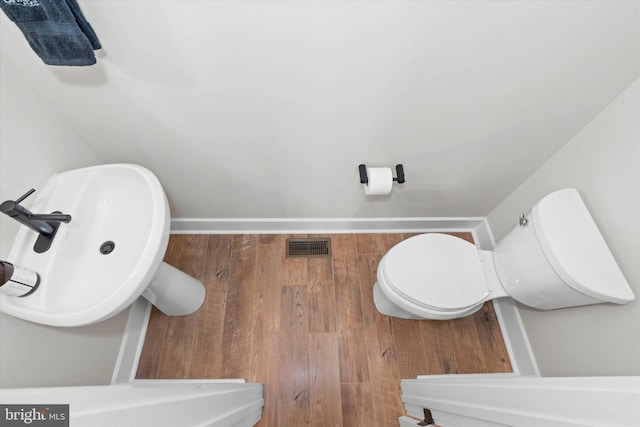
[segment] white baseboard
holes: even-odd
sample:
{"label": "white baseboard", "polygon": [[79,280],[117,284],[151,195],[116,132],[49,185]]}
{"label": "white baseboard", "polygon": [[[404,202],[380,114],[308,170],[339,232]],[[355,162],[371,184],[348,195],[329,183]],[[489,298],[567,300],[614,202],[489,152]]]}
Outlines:
{"label": "white baseboard", "polygon": [[139,297],[131,306],[120,349],[112,377],[111,384],[124,383],[130,383],[134,381],[143,347],[152,306],[151,303],[142,297]]}
{"label": "white baseboard", "polygon": [[499,298],[492,301],[496,315],[509,356],[513,371],[519,375],[524,376],[541,376],[525,330],[517,308],[516,302],[510,298]]}
{"label": "white baseboard", "polygon": [[484,217],[474,228],[473,233],[474,241],[479,248],[485,250],[492,250],[495,246],[495,242],[487,221]]}
{"label": "white baseboard", "polygon": [[410,232],[443,231],[472,231],[479,227],[486,229],[486,220],[480,217],[454,218],[440,217],[432,218],[344,218],[286,219],[282,218],[216,219],[199,219],[179,218],[171,220],[171,234],[286,234],[305,233],[309,234],[332,233],[387,233]]}

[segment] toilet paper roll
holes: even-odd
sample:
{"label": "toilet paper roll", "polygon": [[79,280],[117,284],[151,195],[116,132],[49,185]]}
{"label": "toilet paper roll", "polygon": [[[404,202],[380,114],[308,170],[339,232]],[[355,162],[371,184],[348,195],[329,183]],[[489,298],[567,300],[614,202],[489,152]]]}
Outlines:
{"label": "toilet paper roll", "polygon": [[391,168],[385,167],[367,167],[367,171],[368,183],[364,185],[364,191],[365,195],[386,195],[391,192],[393,185],[393,176]]}

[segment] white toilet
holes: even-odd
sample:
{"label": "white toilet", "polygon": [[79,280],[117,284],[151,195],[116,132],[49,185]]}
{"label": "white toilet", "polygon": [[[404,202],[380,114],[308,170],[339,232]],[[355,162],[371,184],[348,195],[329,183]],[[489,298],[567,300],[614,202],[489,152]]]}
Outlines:
{"label": "white toilet", "polygon": [[374,286],[374,302],[379,312],[385,315],[408,319],[436,319],[443,320],[463,317],[478,311],[487,300],[503,297],[510,297],[523,304],[544,310],[608,302],[622,304],[632,301],[636,298],[576,189],[563,189],[546,196],[533,207],[532,212],[501,241],[497,245],[494,251],[480,250],[467,241],[446,234],[434,233],[418,235],[401,242],[388,251],[380,261],[377,271],[377,281]]}

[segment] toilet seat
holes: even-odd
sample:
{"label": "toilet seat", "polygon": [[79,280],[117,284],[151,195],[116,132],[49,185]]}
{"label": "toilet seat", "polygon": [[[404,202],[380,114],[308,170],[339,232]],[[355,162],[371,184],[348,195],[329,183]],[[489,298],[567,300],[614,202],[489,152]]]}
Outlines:
{"label": "toilet seat", "polygon": [[410,312],[414,312],[418,309],[429,311],[453,313],[462,312],[481,304],[488,298],[490,292],[486,282],[477,248],[471,243],[450,235],[434,233],[415,236],[401,242],[390,250],[382,259],[378,268],[378,281],[383,292],[394,302]]}

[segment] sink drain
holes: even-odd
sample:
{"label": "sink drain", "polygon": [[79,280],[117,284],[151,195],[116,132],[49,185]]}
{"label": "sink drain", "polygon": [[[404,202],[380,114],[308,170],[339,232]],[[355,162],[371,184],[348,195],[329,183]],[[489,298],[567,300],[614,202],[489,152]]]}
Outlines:
{"label": "sink drain", "polygon": [[112,241],[105,241],[100,247],[100,249],[99,249],[102,254],[107,254],[111,253],[114,249],[115,247],[115,243]]}

